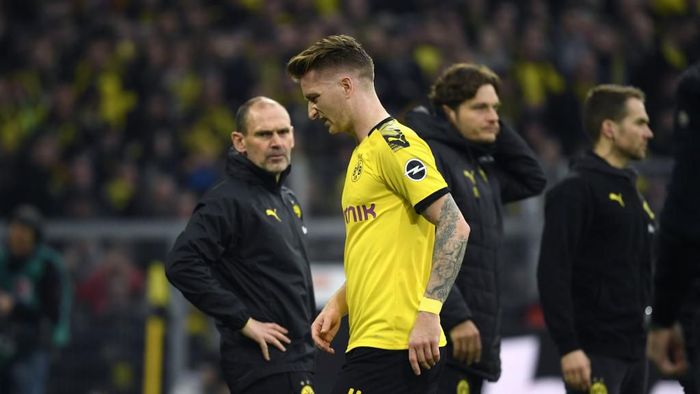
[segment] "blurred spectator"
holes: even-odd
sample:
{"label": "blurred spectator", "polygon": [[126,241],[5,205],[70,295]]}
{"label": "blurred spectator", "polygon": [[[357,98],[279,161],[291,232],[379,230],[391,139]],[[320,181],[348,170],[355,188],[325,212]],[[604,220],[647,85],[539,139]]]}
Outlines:
{"label": "blurred spectator", "polygon": [[43,243],[42,218],[36,207],[21,205],[12,215],[9,220],[7,243],[0,251],[0,385],[3,389],[3,393],[29,393],[40,394],[45,392],[45,385],[48,379],[51,351],[55,348],[65,345],[69,337],[69,318],[71,299],[71,288],[66,270],[58,253]]}
{"label": "blurred spectator", "polygon": [[145,282],[144,273],[135,266],[126,252],[120,248],[112,248],[106,252],[104,258],[82,282],[77,284],[77,301],[85,303],[93,315],[101,315],[118,310],[123,309],[134,300],[138,299],[143,293]]}
{"label": "blurred spectator", "polygon": [[[560,146],[562,160],[578,153],[584,143],[578,112],[584,91],[599,83],[634,84],[649,93],[648,110],[658,137],[651,143],[651,154],[671,153],[668,109],[672,107],[673,80],[686,65],[699,58],[700,37],[696,10],[689,2],[665,1],[558,2],[538,0],[524,2],[471,0],[442,2],[414,1],[370,2],[366,0],[298,2],[276,1],[188,2],[79,2],[56,0],[47,5],[31,2],[0,5],[0,116],[0,209],[7,212],[23,201],[35,203],[49,217],[141,216],[140,204],[159,198],[149,195],[163,189],[140,186],[151,179],[141,173],[151,168],[174,179],[176,193],[190,191],[198,197],[220,177],[223,158],[217,147],[226,143],[233,123],[231,111],[252,95],[274,96],[290,109],[300,142],[298,162],[306,162],[311,173],[300,194],[309,196],[309,201],[302,201],[315,216],[338,212],[332,198],[315,198],[315,190],[336,189],[344,173],[344,157],[333,157],[327,152],[351,152],[353,142],[332,140],[306,120],[306,107],[284,73],[284,64],[295,49],[324,35],[341,32],[359,35],[376,56],[376,84],[379,95],[398,116],[427,93],[429,83],[446,65],[460,61],[481,61],[503,76],[503,116],[524,131],[529,122],[543,126],[547,147]],[[89,193],[101,196],[93,202],[71,176],[86,165],[92,169]],[[173,206],[153,214],[157,216],[177,216]]]}

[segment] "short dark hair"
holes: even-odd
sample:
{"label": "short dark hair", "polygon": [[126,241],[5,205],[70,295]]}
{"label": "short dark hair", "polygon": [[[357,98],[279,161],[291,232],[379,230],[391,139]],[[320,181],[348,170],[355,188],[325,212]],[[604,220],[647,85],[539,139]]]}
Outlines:
{"label": "short dark hair", "polygon": [[644,101],[646,96],[641,90],[635,87],[611,84],[604,84],[596,86],[588,91],[584,102],[582,114],[583,122],[583,126],[594,144],[599,140],[602,123],[606,120],[621,121],[627,114],[627,100],[632,98]]}
{"label": "short dark hair", "polygon": [[359,71],[361,77],[374,81],[374,64],[372,59],[363,48],[361,44],[353,37],[346,35],[330,35],[316,42],[306,49],[290,59],[287,65],[287,70],[293,79],[297,80],[301,78],[310,71],[344,67]]}
{"label": "short dark hair", "polygon": [[472,99],[476,94],[479,88],[484,85],[492,85],[498,94],[500,87],[500,78],[490,69],[486,66],[466,63],[458,63],[451,66],[441,74],[431,87],[428,97],[436,111],[440,111],[441,106],[444,105],[454,109],[466,100]]}
{"label": "short dark hair", "polygon": [[262,96],[258,96],[252,98],[248,100],[239,107],[236,113],[236,131],[246,135],[248,130],[248,116],[250,109],[253,105],[266,99],[267,98]]}

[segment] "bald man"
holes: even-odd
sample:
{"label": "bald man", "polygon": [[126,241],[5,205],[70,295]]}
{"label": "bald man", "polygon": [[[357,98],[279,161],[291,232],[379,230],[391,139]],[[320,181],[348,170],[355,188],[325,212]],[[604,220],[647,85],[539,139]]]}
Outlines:
{"label": "bald man", "polygon": [[232,147],[228,154],[225,178],[205,194],[196,207],[186,227],[167,256],[166,271],[169,280],[193,304],[215,320],[221,336],[221,364],[228,385],[232,393],[313,393],[312,375],[314,368],[315,351],[309,330],[316,309],[306,243],[307,233],[301,208],[295,195],[283,184],[290,171],[291,151],[294,146],[294,136],[289,114],[278,102],[264,97],[255,97],[242,105],[236,113],[237,130],[231,133]]}

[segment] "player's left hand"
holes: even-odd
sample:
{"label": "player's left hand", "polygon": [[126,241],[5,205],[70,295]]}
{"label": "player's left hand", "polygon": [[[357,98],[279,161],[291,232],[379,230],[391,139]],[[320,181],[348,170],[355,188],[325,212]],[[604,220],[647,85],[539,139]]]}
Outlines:
{"label": "player's left hand", "polygon": [[449,333],[453,346],[454,352],[453,354],[454,358],[468,365],[480,361],[482,348],[481,347],[481,343],[480,332],[472,320],[467,320],[455,326]]}
{"label": "player's left hand", "polygon": [[269,322],[260,322],[250,317],[241,331],[242,334],[257,343],[260,347],[263,357],[266,361],[270,361],[270,358],[268,344],[273,345],[282,352],[286,352],[285,344],[290,344],[291,340],[287,337],[288,331],[287,329],[275,323]]}
{"label": "player's left hand", "polygon": [[429,312],[419,311],[416,318],[413,328],[409,336],[409,347],[408,352],[410,365],[416,375],[421,375],[421,368],[429,369],[436,365],[440,359],[439,341],[441,332],[439,315]]}
{"label": "player's left hand", "polygon": [[674,327],[670,328],[655,328],[650,331],[647,340],[647,357],[654,362],[662,374],[672,376],[679,376],[686,372],[688,367],[684,347],[684,341],[683,334],[678,324]]}
{"label": "player's left hand", "polygon": [[320,349],[330,354],[335,354],[335,350],[331,347],[331,343],[338,331],[340,327],[342,316],[333,305],[331,302],[321,311],[312,324],[311,329],[312,338],[316,346]]}

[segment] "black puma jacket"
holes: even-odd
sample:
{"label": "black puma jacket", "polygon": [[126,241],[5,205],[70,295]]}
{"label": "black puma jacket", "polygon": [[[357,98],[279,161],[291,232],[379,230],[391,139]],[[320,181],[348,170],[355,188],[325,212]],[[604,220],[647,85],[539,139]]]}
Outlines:
{"label": "black puma jacket", "polygon": [[499,284],[503,230],[503,204],[519,200],[539,194],[545,187],[546,181],[543,171],[532,151],[518,134],[503,123],[495,144],[475,144],[465,139],[444,119],[429,113],[425,107],[418,107],[407,114],[406,121],[429,145],[435,157],[438,168],[448,184],[451,194],[471,229],[468,245],[459,274],[441,311],[441,322],[447,334],[454,326],[471,319],[479,330],[482,343],[481,361],[468,366],[451,357],[452,351],[448,336],[448,363],[453,366],[479,375],[493,381],[499,378],[501,371],[500,353],[501,333],[501,309]]}
{"label": "black puma jacket", "polygon": [[[290,371],[314,371],[315,353],[310,333],[310,326],[315,313],[315,303],[306,244],[307,233],[298,201],[292,192],[281,185],[290,170],[284,171],[278,183],[273,176],[255,165],[232,149],[228,156],[225,179],[206,193],[196,207],[185,229],[177,239],[166,260],[166,272],[169,280],[191,303],[216,320],[217,327],[221,335],[221,356],[224,372],[242,388],[267,375]],[[291,342],[283,353],[273,346],[269,346],[271,361],[265,361],[257,344],[239,332],[249,318],[264,322],[274,322],[288,329]]]}
{"label": "black puma jacket", "polygon": [[561,355],[579,349],[596,354],[632,360],[643,357],[645,349],[645,314],[650,312],[652,281],[652,243],[656,227],[653,213],[636,188],[636,174],[630,169],[618,169],[611,166],[600,157],[591,152],[575,164],[570,175],[547,193],[545,211],[545,223],[542,237],[538,271],[538,284],[545,320],[550,333]]}

